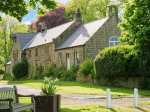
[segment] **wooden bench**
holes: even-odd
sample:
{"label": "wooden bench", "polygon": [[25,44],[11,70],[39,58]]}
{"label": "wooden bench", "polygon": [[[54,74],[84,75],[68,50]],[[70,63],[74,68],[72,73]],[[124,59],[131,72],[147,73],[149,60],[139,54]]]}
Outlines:
{"label": "wooden bench", "polygon": [[21,95],[17,94],[17,90],[16,86],[3,86],[1,87],[0,88],[0,112],[20,112],[26,110],[32,110],[33,112],[33,103],[29,104],[25,104],[19,103],[19,97],[30,97],[32,102],[32,95]]}

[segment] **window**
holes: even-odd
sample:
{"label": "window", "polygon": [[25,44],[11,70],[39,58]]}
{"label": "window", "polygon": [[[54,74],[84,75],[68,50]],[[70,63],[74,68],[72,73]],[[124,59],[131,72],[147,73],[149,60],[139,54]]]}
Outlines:
{"label": "window", "polygon": [[60,64],[62,64],[62,53],[60,51],[58,54]]}
{"label": "window", "polygon": [[113,36],[109,38],[109,47],[113,47],[112,46],[118,45],[119,41],[118,42],[118,37],[117,36]]}
{"label": "window", "polygon": [[49,46],[47,46],[49,45],[45,46],[45,54],[49,54]]}
{"label": "window", "polygon": [[36,48],[35,51],[35,56],[38,56],[38,48]]}
{"label": "window", "polygon": [[66,60],[67,70],[70,70],[71,66],[70,58],[70,54],[68,53],[66,53]]}
{"label": "window", "polygon": [[75,53],[75,63],[77,66],[80,62],[80,57],[78,52],[76,50]]}
{"label": "window", "polygon": [[29,50],[28,53],[28,57],[31,57],[31,50]]}

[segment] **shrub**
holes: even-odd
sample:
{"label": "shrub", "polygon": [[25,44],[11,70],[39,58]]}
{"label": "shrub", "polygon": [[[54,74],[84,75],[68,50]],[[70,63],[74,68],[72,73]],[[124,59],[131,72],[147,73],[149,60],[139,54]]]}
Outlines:
{"label": "shrub", "polygon": [[75,81],[76,79],[77,74],[78,70],[78,66],[76,65],[72,65],[70,69],[71,70],[64,70],[62,75],[63,75],[61,79],[63,80],[70,81]]}
{"label": "shrub", "polygon": [[123,45],[121,46],[117,46],[109,48],[107,48],[101,51],[97,56],[95,60],[96,76],[97,79],[104,78],[106,78],[112,80],[113,78],[120,77],[135,77],[140,76],[139,71],[139,64],[138,55],[134,47],[135,46]]}
{"label": "shrub", "polygon": [[60,79],[61,78],[64,71],[64,67],[57,67],[54,65],[49,65],[45,71],[44,74],[44,76],[49,77],[56,78]]}
{"label": "shrub", "polygon": [[28,63],[26,59],[22,59],[21,62],[16,63],[13,67],[12,71],[15,78],[15,79],[19,79],[24,77],[28,75]]}
{"label": "shrub", "polygon": [[11,81],[15,79],[14,78],[12,74],[6,73],[5,73],[3,77],[3,80],[7,80]]}
{"label": "shrub", "polygon": [[150,91],[150,78],[145,78],[141,85],[142,85],[142,88],[145,89],[149,89]]}
{"label": "shrub", "polygon": [[84,76],[91,76],[93,79],[95,77],[94,64],[92,59],[87,59],[82,63],[80,64],[79,73],[83,75]]}
{"label": "shrub", "polygon": [[0,69],[0,75],[5,73],[4,70]]}
{"label": "shrub", "polygon": [[78,66],[72,65],[74,66],[71,66],[70,70],[66,70],[63,66],[59,67],[55,67],[55,65],[49,65],[45,71],[44,74],[44,76],[53,78],[57,78],[63,80],[72,81],[76,80],[76,75],[78,71]]}

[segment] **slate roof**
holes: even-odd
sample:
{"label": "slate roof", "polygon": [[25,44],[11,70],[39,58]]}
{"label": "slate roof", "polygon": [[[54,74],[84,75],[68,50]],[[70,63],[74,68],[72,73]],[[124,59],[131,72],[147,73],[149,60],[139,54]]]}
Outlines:
{"label": "slate roof", "polygon": [[43,32],[40,32],[34,36],[34,38],[28,43],[27,44],[23,49],[26,49],[34,47],[45,44],[53,42],[53,38],[54,39],[58,37],[66,30],[76,21],[71,21],[73,22],[68,22],[66,23],[55,27],[47,30]]}
{"label": "slate roof", "polygon": [[35,35],[37,33],[17,33],[12,36],[17,39],[19,41],[21,49],[23,49],[27,43],[31,40],[32,40],[32,39]]}
{"label": "slate roof", "polygon": [[108,17],[104,18],[103,19],[88,23],[79,27],[64,43],[61,44],[63,45],[61,45],[56,49],[60,49],[72,47],[83,45],[98,31],[105,22],[107,22],[108,18]]}

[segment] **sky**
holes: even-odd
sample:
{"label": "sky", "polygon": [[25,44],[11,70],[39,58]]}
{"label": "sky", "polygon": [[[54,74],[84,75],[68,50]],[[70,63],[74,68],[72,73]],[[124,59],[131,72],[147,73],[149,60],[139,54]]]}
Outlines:
{"label": "sky", "polygon": [[[30,10],[27,15],[25,15],[22,19],[22,23],[29,24],[31,24],[32,21],[36,20],[38,15],[37,16],[37,11],[35,10]],[[61,3],[66,4],[68,1],[69,0],[55,0]]]}

